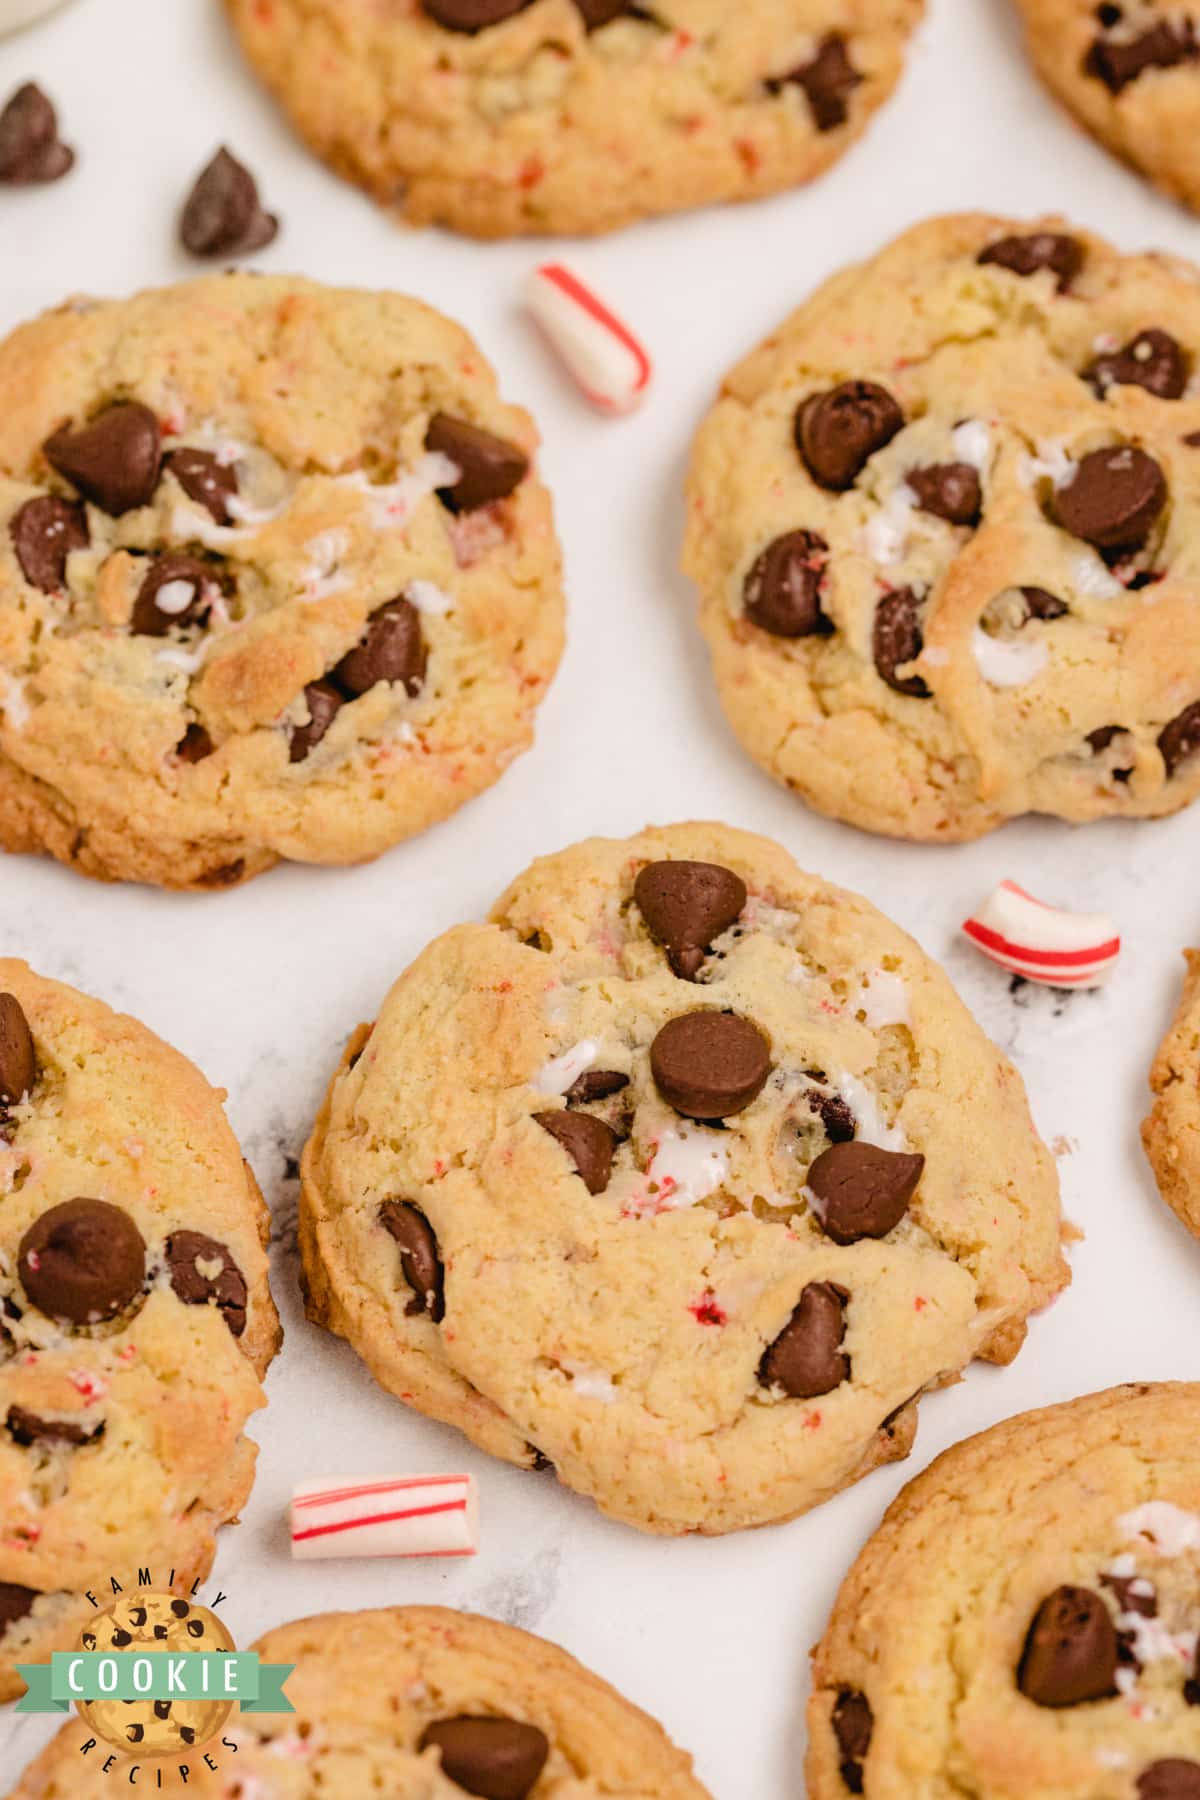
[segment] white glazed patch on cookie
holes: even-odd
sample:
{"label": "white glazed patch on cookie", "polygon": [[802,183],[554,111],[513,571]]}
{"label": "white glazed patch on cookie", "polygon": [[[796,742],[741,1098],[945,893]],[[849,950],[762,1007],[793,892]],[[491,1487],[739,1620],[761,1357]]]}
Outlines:
{"label": "white glazed patch on cookie", "polygon": [[1090,552],[1082,552],[1073,557],[1070,566],[1071,578],[1077,592],[1096,599],[1113,599],[1121,597],[1125,591],[1124,587],[1109,571],[1098,555]]}
{"label": "white glazed patch on cookie", "polygon": [[888,1126],[883,1116],[877,1093],[857,1076],[843,1069],[835,1078],[835,1088],[850,1108],[856,1122],[856,1137],[859,1141],[890,1151],[904,1151],[907,1147],[907,1138],[900,1124]]}
{"label": "white glazed patch on cookie", "polygon": [[27,698],[25,682],[16,677],[0,673],[0,712],[5,726],[16,731],[22,731],[27,726],[32,715],[32,710]]}
{"label": "white glazed patch on cookie", "polygon": [[431,581],[422,579],[416,579],[408,584],[404,591],[404,596],[418,611],[433,615],[444,615],[453,610],[454,602],[453,596]]}
{"label": "white glazed patch on cookie", "polygon": [[952,442],[956,456],[973,467],[980,473],[985,473],[991,460],[992,443],[991,434],[985,422],[980,419],[968,419],[959,424],[952,433]]}
{"label": "white glazed patch on cookie", "polygon": [[340,482],[364,496],[373,524],[381,530],[405,528],[423,501],[439,489],[451,489],[460,478],[461,470],[449,457],[439,452],[425,452],[411,469],[390,483],[373,483],[363,471],[354,471],[340,478]]}
{"label": "white glazed patch on cookie", "polygon": [[1003,688],[1023,686],[1036,679],[1048,666],[1050,659],[1049,648],[1043,638],[1026,638],[1013,640],[995,637],[976,627],[971,638],[972,655],[981,676],[989,685]]}
{"label": "white glazed patch on cookie", "polygon": [[1156,1500],[1147,1502],[1119,1517],[1116,1524],[1126,1538],[1142,1538],[1155,1548],[1161,1556],[1168,1558],[1179,1556],[1187,1551],[1200,1549],[1200,1514],[1188,1511],[1169,1502]]}
{"label": "white glazed patch on cookie", "polygon": [[692,1206],[716,1193],[729,1177],[729,1156],[723,1133],[680,1122],[679,1126],[663,1131],[646,1174],[647,1183],[660,1203],[672,1209]]}
{"label": "white glazed patch on cookie", "polygon": [[875,510],[863,528],[862,538],[863,546],[870,560],[878,567],[889,568],[903,562],[913,524],[916,495],[906,483],[901,482]]}
{"label": "white glazed patch on cookie", "polygon": [[878,968],[863,976],[863,990],[859,1005],[867,1025],[877,1031],[891,1025],[911,1025],[911,1000],[908,987],[901,976],[891,971]]}
{"label": "white glazed patch on cookie", "polygon": [[600,1048],[598,1040],[586,1038],[541,1066],[532,1078],[532,1085],[545,1095],[563,1095],[578,1078],[594,1065]]}

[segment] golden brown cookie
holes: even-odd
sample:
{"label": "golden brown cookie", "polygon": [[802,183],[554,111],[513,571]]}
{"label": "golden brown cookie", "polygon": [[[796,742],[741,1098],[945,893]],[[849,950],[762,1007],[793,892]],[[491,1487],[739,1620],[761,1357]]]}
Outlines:
{"label": "golden brown cookie", "polygon": [[1149,1078],[1155,1102],[1142,1127],[1142,1140],[1162,1197],[1190,1230],[1200,1236],[1200,951],[1187,949],[1185,979],[1176,1015],[1158,1050]]}

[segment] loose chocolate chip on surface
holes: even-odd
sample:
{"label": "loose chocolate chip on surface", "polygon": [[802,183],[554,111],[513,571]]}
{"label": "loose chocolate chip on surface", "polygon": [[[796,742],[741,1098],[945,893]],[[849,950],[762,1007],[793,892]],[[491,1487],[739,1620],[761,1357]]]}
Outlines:
{"label": "loose chocolate chip on surface", "polygon": [[9,1626],[28,1616],[39,1595],[39,1591],[14,1583],[0,1582],[0,1635]]}
{"label": "loose chocolate chip on surface", "polygon": [[419,693],[424,681],[427,658],[418,611],[408,600],[401,597],[384,604],[370,616],[362,640],[337,664],[331,678],[337,686],[352,696],[364,695],[379,682],[402,682],[410,698]]}
{"label": "loose chocolate chip on surface", "polygon": [[0,993],[0,1105],[16,1105],[33,1087],[36,1077],[36,1059],[32,1037],[24,1010],[12,993]]}
{"label": "loose chocolate chip on surface", "polygon": [[1178,1758],[1171,1758],[1158,1761],[1148,1767],[1138,1778],[1137,1791],[1138,1800],[1200,1800],[1200,1763]]}
{"label": "loose chocolate chip on surface", "polygon": [[1031,1623],[1016,1675],[1020,1692],[1040,1706],[1058,1708],[1107,1698],[1114,1694],[1118,1652],[1117,1634],[1109,1611],[1100,1595],[1085,1587],[1061,1586],[1042,1601]]}
{"label": "loose chocolate chip on surface", "polygon": [[138,402],[118,402],[106,408],[79,430],[65,426],[48,438],[42,448],[49,464],[100,509],[115,517],[146,504],[153,496],[159,477],[161,461],[161,440],[158,422],[152,410]]}
{"label": "loose chocolate chip on surface", "polygon": [[207,616],[214,586],[211,570],[204,562],[182,553],[172,553],[155,557],[141,585],[133,610],[131,621],[132,630],[138,635],[156,637],[166,636],[172,628],[189,626],[200,622]]}
{"label": "loose chocolate chip on surface", "polygon": [[844,1310],[849,1297],[847,1290],[832,1282],[811,1282],[801,1291],[800,1300],[787,1325],[766,1351],[760,1364],[759,1379],[764,1386],[779,1386],[792,1398],[815,1398],[832,1391],[850,1377],[850,1359],[840,1350],[845,1334]]}
{"label": "loose chocolate chip on surface", "polygon": [[614,1151],[618,1142],[617,1136],[607,1124],[587,1113],[574,1113],[564,1109],[539,1112],[533,1115],[534,1120],[563,1147],[591,1194],[595,1195],[604,1191],[610,1179]]}
{"label": "loose chocolate chip on surface", "polygon": [[799,86],[805,92],[818,132],[826,133],[844,124],[848,117],[848,98],[864,78],[852,65],[844,36],[835,32],[825,36],[811,60],[792,69],[784,76],[771,78],[766,84],[769,91],[777,92],[790,85]]}
{"label": "loose chocolate chip on surface", "polygon": [[247,1284],[227,1245],[205,1234],[190,1230],[179,1230],[167,1237],[165,1248],[172,1290],[185,1305],[215,1302],[234,1338],[242,1336],[246,1324]]}
{"label": "loose chocolate chip on surface", "polygon": [[187,727],[183,737],[176,746],[175,755],[178,760],[189,765],[194,765],[206,759],[213,754],[216,747],[207,729],[198,723],[194,722]]}
{"label": "loose chocolate chip on surface", "polygon": [[75,153],[59,140],[56,110],[48,97],[35,83],[25,83],[15,92],[0,113],[0,184],[25,185],[52,182],[67,174],[75,163]]}
{"label": "loose chocolate chip on surface", "polygon": [[199,175],[184,206],[180,223],[180,237],[185,248],[196,257],[210,257],[252,253],[272,242],[279,230],[279,220],[262,209],[254,176],[227,149],[222,147]]}
{"label": "loose chocolate chip on surface", "polygon": [[10,533],[18,563],[28,583],[47,594],[63,589],[67,559],[71,551],[88,548],[89,536],[84,507],[53,495],[41,495],[24,502],[10,521]]}
{"label": "loose chocolate chip on surface", "polygon": [[1091,452],[1080,460],[1070,481],[1056,490],[1052,507],[1058,523],[1074,536],[1108,553],[1134,550],[1141,546],[1161,513],[1167,499],[1167,485],[1160,466],[1148,453],[1127,444]]}
{"label": "loose chocolate chip on surface", "polygon": [[461,1715],[434,1723],[425,1728],[417,1745],[420,1751],[432,1746],[440,1750],[442,1773],[453,1783],[483,1800],[525,1800],[540,1776],[549,1755],[549,1740],[538,1727],[502,1717]]}
{"label": "loose chocolate chip on surface", "polygon": [[1033,586],[1024,586],[1019,590],[1027,609],[1026,617],[1041,621],[1049,621],[1065,616],[1069,613],[1069,606],[1060,598],[1044,589]]}
{"label": "loose chocolate chip on surface", "polygon": [[832,1143],[848,1142],[854,1138],[856,1130],[856,1121],[851,1107],[839,1093],[824,1091],[818,1088],[813,1088],[808,1091],[806,1098],[811,1111],[818,1115],[826,1134]]}
{"label": "loose chocolate chip on surface", "polygon": [[459,470],[458,479],[450,486],[438,490],[439,499],[454,513],[468,512],[510,495],[529,472],[529,459],[518,446],[468,422],[438,412],[433,416],[426,434],[425,445],[428,450],[446,456]]}
{"label": "loose chocolate chip on surface", "polygon": [[832,1713],[832,1727],[842,1758],[839,1771],[844,1784],[851,1793],[861,1794],[863,1790],[863,1762],[869,1750],[874,1728],[873,1712],[864,1695],[856,1690],[845,1689],[840,1692]]}
{"label": "loose chocolate chip on surface", "polygon": [[56,1420],[43,1418],[25,1407],[13,1404],[8,1409],[5,1422],[8,1431],[16,1443],[26,1447],[38,1441],[57,1442],[76,1446],[86,1444],[100,1434],[104,1428],[102,1419],[88,1425],[71,1420]]}
{"label": "loose chocolate chip on surface", "polygon": [[531,4],[533,0],[419,0],[422,8],[435,22],[450,30],[472,34],[479,32],[514,16]]}
{"label": "loose chocolate chip on surface", "polygon": [[1151,328],[1141,332],[1119,351],[1097,357],[1083,372],[1083,377],[1102,398],[1113,385],[1138,386],[1156,397],[1167,400],[1177,400],[1183,395],[1188,379],[1187,359],[1178,341],[1163,329]]}
{"label": "loose chocolate chip on surface", "polygon": [[798,450],[815,482],[836,492],[849,489],[872,456],[890,442],[905,425],[903,413],[891,394],[877,383],[855,380],[809,397],[798,407],[793,430]]}
{"label": "loose chocolate chip on surface", "polygon": [[925,1156],[891,1151],[858,1141],[830,1145],[814,1162],[808,1172],[808,1186],[815,1198],[814,1213],[825,1234],[842,1246],[866,1238],[878,1239],[887,1235],[903,1218],[924,1170]]}
{"label": "loose chocolate chip on surface", "polygon": [[1193,703],[1165,726],[1158,736],[1157,745],[1163,758],[1168,778],[1174,775],[1180,766],[1200,748],[1200,701]]}
{"label": "loose chocolate chip on surface", "polygon": [[566,1092],[565,1099],[569,1105],[585,1104],[603,1099],[622,1091],[629,1085],[630,1077],[618,1071],[594,1069],[586,1072],[578,1078]]}
{"label": "loose chocolate chip on surface", "polygon": [[873,659],[880,678],[893,690],[903,695],[923,699],[930,697],[930,688],[918,673],[903,677],[897,674],[898,669],[914,661],[923,651],[924,639],[921,621],[923,601],[910,586],[888,593],[877,605],[873,626]]}
{"label": "loose chocolate chip on surface", "polygon": [[310,717],[306,723],[292,728],[289,745],[289,759],[292,764],[305,760],[311,751],[324,738],[344,701],[343,695],[331,682],[322,679],[305,686],[304,695]]}
{"label": "loose chocolate chip on surface", "polygon": [[761,629],[779,637],[788,638],[831,634],[834,626],[821,609],[820,598],[829,553],[827,541],[817,533],[799,529],[776,538],[759,555],[746,575],[743,591],[745,617]]}
{"label": "loose chocolate chip on surface", "polygon": [[986,247],[976,258],[978,265],[998,265],[1024,278],[1047,268],[1058,276],[1058,291],[1065,292],[1082,267],[1084,258],[1083,247],[1079,241],[1067,235],[1045,232],[1026,235],[1007,236]]}
{"label": "loose chocolate chip on surface", "polygon": [[712,942],[738,920],[749,897],[743,879],[722,866],[698,861],[668,860],[651,863],[640,869],[634,885],[634,898],[653,937],[665,947],[673,971],[683,979],[695,980]]}
{"label": "loose chocolate chip on surface", "polygon": [[234,464],[222,462],[215,453],[195,448],[183,447],[169,452],[164,459],[164,469],[173,475],[189,498],[205,508],[218,526],[228,526],[233,522],[227,501],[238,494],[238,478]]}
{"label": "loose chocolate chip on surface", "polygon": [[22,1237],[18,1252],[18,1274],[30,1303],[48,1316],[82,1325],[114,1317],[140,1293],[145,1279],[145,1241],[125,1209],[98,1199],[80,1197],[56,1205],[34,1220]]}
{"label": "loose chocolate chip on surface", "polygon": [[1149,69],[1168,69],[1197,59],[1200,55],[1194,27],[1190,21],[1178,23],[1164,19],[1133,39],[1118,40],[1098,35],[1087,53],[1084,65],[1086,71],[1104,83],[1112,93],[1119,94]]}
{"label": "loose chocolate chip on surface", "polygon": [[770,1072],[770,1049],[766,1037],[752,1021],[732,1013],[697,1011],[671,1018],[657,1033],[650,1050],[652,1076],[662,1097],[681,1114],[702,1121],[721,1119],[747,1108],[761,1091]]}
{"label": "loose chocolate chip on surface", "polygon": [[963,462],[932,465],[909,471],[904,480],[916,496],[919,509],[957,526],[974,526],[979,523],[982,507],[982,491],[978,472],[973,465]]}
{"label": "loose chocolate chip on surface", "polygon": [[408,1202],[389,1200],[380,1205],[379,1219],[399,1247],[402,1276],[415,1295],[405,1309],[411,1316],[427,1311],[435,1324],[444,1318],[444,1272],[434,1231],[422,1211]]}

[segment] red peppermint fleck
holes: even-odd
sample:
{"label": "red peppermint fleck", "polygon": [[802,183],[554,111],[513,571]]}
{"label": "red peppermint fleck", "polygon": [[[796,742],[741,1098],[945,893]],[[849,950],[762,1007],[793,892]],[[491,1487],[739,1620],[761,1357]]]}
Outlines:
{"label": "red peppermint fleck", "polygon": [[924,1310],[928,1303],[927,1299],[921,1295],[914,1298],[914,1310],[920,1312]]}
{"label": "red peppermint fleck", "polygon": [[689,1304],[688,1309],[700,1324],[708,1326],[720,1326],[726,1323],[728,1315],[717,1300],[714,1291],[707,1288],[698,1299]]}
{"label": "red peppermint fleck", "polygon": [[809,1430],[815,1430],[820,1428],[823,1422],[823,1416],[820,1411],[816,1411],[806,1416],[804,1423],[804,1429]]}
{"label": "red peppermint fleck", "polygon": [[545,165],[539,157],[530,157],[522,166],[518,176],[518,186],[527,190],[539,185],[545,175]]}

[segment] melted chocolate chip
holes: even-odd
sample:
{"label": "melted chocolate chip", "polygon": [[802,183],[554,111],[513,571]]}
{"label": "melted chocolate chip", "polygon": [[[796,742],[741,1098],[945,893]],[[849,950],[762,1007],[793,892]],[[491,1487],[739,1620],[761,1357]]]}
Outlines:
{"label": "melted chocolate chip", "polygon": [[1197,59],[1200,55],[1194,26],[1189,20],[1178,23],[1165,19],[1155,23],[1137,37],[1118,40],[1102,35],[1095,39],[1086,56],[1084,65],[1086,72],[1098,79],[1114,94],[1119,94],[1149,69],[1168,69]]}
{"label": "melted chocolate chip", "polygon": [[671,968],[681,979],[695,980],[714,940],[738,921],[748,899],[745,881],[722,865],[685,860],[665,860],[648,864],[639,871],[634,884],[634,897],[652,937],[666,948]]}
{"label": "melted chocolate chip", "polygon": [[27,1447],[39,1441],[54,1442],[77,1446],[88,1443],[103,1432],[104,1422],[100,1420],[85,1425],[75,1420],[47,1419],[22,1406],[13,1404],[8,1409],[5,1422],[8,1431],[17,1444]]}
{"label": "melted chocolate chip", "polygon": [[777,537],[761,552],[746,575],[743,591],[744,613],[753,624],[775,636],[787,638],[832,634],[834,627],[821,608],[821,594],[829,554],[827,541],[817,533],[801,529]]}
{"label": "melted chocolate chip", "polygon": [[864,1695],[859,1690],[845,1689],[839,1693],[832,1714],[832,1728],[841,1756],[839,1770],[843,1783],[852,1794],[863,1793],[863,1762],[869,1750],[873,1732],[874,1722],[872,1710]]}
{"label": "melted chocolate chip", "polygon": [[131,622],[132,630],[141,636],[164,637],[174,628],[183,628],[200,622],[208,616],[214,584],[209,566],[195,557],[179,552],[154,557],[140,588],[133,610]]}
{"label": "melted chocolate chip", "polygon": [[1157,745],[1164,762],[1167,778],[1173,776],[1182,764],[1190,758],[1200,747],[1200,701],[1193,703],[1165,726],[1158,736]]}
{"label": "melted chocolate chip", "polygon": [[534,1121],[559,1143],[573,1162],[576,1170],[591,1194],[596,1195],[604,1191],[610,1179],[614,1151],[619,1141],[615,1132],[601,1120],[588,1113],[575,1113],[564,1109],[539,1112],[533,1115]]}
{"label": "melted chocolate chip", "polygon": [[409,1202],[390,1200],[384,1202],[379,1209],[380,1221],[399,1246],[401,1274],[415,1296],[405,1308],[410,1316],[428,1312],[433,1323],[440,1323],[444,1316],[444,1272],[434,1231],[423,1213]]}
{"label": "melted chocolate chip", "polygon": [[888,391],[876,383],[858,380],[845,382],[831,390],[809,396],[797,410],[794,427],[795,442],[808,471],[819,485],[834,491],[849,490],[871,457],[895,437],[905,423],[900,407]]}
{"label": "melted chocolate chip", "polygon": [[0,1637],[8,1627],[28,1616],[40,1595],[39,1591],[18,1584],[0,1581]]}
{"label": "melted chocolate chip", "polygon": [[[1131,1613],[1148,1618],[1156,1618],[1158,1614],[1157,1594],[1150,1582],[1144,1577],[1126,1577],[1104,1574],[1100,1578],[1101,1586],[1113,1594],[1120,1612]],[[1140,1590],[1149,1589],[1148,1593]]]}
{"label": "melted chocolate chip", "polygon": [[525,1800],[540,1776],[549,1755],[549,1740],[538,1727],[502,1717],[461,1715],[433,1723],[424,1729],[417,1745],[420,1751],[434,1745],[439,1751],[443,1776],[467,1792],[486,1800]]}
{"label": "melted chocolate chip", "polygon": [[187,727],[183,737],[176,746],[174,754],[178,760],[186,764],[194,765],[206,759],[214,753],[216,747],[207,729],[198,723],[194,722]]}
{"label": "melted chocolate chip", "polygon": [[805,1096],[812,1112],[818,1115],[826,1134],[832,1143],[848,1142],[854,1138],[856,1130],[856,1121],[851,1107],[839,1093],[824,1091],[819,1088],[810,1088]]}
{"label": "melted chocolate chip", "polygon": [[0,113],[0,184],[29,185],[55,181],[68,173],[75,163],[75,153],[59,140],[57,114],[48,96],[34,83],[26,83],[17,89]]}
{"label": "melted chocolate chip", "polygon": [[18,1104],[32,1088],[36,1079],[36,1059],[33,1041],[25,1013],[16,997],[10,993],[0,993],[0,1106]]}
{"label": "melted chocolate chip", "polygon": [[930,697],[930,690],[924,679],[917,673],[901,677],[896,670],[913,662],[923,651],[924,639],[921,621],[924,601],[910,586],[888,593],[877,605],[873,627],[873,658],[878,675],[893,690],[903,695],[923,699]]}
{"label": "melted chocolate chip", "polygon": [[1138,386],[1160,399],[1177,400],[1183,395],[1188,379],[1188,363],[1181,346],[1168,332],[1152,327],[1141,332],[1119,351],[1097,357],[1083,372],[1083,377],[1102,398],[1113,385]]}
{"label": "melted chocolate chip", "polygon": [[330,682],[322,679],[308,684],[304,687],[304,697],[309,713],[308,722],[292,727],[289,743],[289,761],[293,764],[303,761],[325,736],[344,702],[343,694]]}
{"label": "melted chocolate chip", "polygon": [[518,446],[468,422],[440,413],[433,415],[425,437],[427,450],[446,456],[460,471],[453,485],[438,490],[438,496],[449,510],[456,513],[469,512],[510,495],[529,472],[529,459]]}
{"label": "melted chocolate chip", "polygon": [[979,524],[982,508],[982,491],[978,472],[973,465],[963,462],[932,465],[909,471],[905,478],[906,483],[916,496],[919,509],[955,525],[973,527]]}
{"label": "melted chocolate chip", "polygon": [[428,16],[446,29],[467,34],[475,34],[518,14],[531,4],[533,0],[420,0],[421,7]]}
{"label": "melted chocolate chip", "polygon": [[199,175],[184,206],[180,224],[180,237],[185,248],[198,258],[249,254],[270,244],[278,233],[279,220],[262,209],[254,176],[226,149],[222,147]]}
{"label": "melted chocolate chip", "polygon": [[1148,453],[1128,445],[1120,445],[1088,453],[1078,464],[1070,481],[1055,491],[1053,509],[1057,522],[1074,536],[1111,555],[1134,550],[1142,546],[1166,504],[1167,486],[1160,465]]}
{"label": "melted chocolate chip", "polygon": [[109,1319],[124,1309],[142,1292],[145,1276],[145,1243],[131,1217],[120,1207],[95,1198],[77,1198],[56,1205],[34,1220],[22,1237],[18,1252],[18,1272],[28,1301],[47,1316],[81,1325]]}
{"label": "melted chocolate chip", "polygon": [[618,1071],[594,1069],[586,1072],[577,1079],[566,1092],[565,1099],[569,1105],[585,1104],[604,1099],[624,1090],[629,1085],[630,1077]]}
{"label": "melted chocolate chip", "polygon": [[766,1351],[760,1364],[759,1380],[765,1387],[778,1386],[791,1397],[810,1399],[826,1394],[850,1378],[850,1359],[840,1350],[845,1334],[844,1310],[849,1298],[847,1290],[832,1282],[811,1282],[801,1291],[800,1300],[787,1325]]}
{"label": "melted chocolate chip", "polygon": [[769,92],[776,93],[788,86],[799,86],[805,94],[818,132],[827,133],[844,124],[848,117],[850,96],[865,78],[852,65],[845,38],[839,32],[827,34],[812,58],[782,76],[769,79],[765,84]]}
{"label": "melted chocolate chip", "polygon": [[233,1336],[240,1337],[245,1331],[248,1293],[246,1281],[226,1245],[205,1234],[189,1230],[179,1230],[167,1237],[165,1249],[172,1290],[186,1305],[215,1304]]}
{"label": "melted chocolate chip", "polygon": [[24,502],[10,521],[10,533],[18,563],[27,582],[45,593],[56,593],[64,587],[67,558],[72,551],[88,548],[89,535],[84,507],[53,495],[41,495]]}
{"label": "melted chocolate chip", "polygon": [[164,460],[164,469],[172,474],[188,497],[205,508],[218,526],[228,526],[234,521],[227,502],[238,494],[238,478],[233,464],[222,462],[214,452],[183,446],[168,453]]}
{"label": "melted chocolate chip", "polygon": [[824,1233],[841,1246],[867,1238],[884,1238],[904,1217],[924,1170],[924,1155],[894,1152],[859,1141],[832,1144],[814,1162],[808,1172],[808,1186],[815,1198],[813,1212]]}
{"label": "melted chocolate chip", "polygon": [[1150,1766],[1138,1777],[1137,1790],[1138,1800],[1200,1800],[1200,1763],[1178,1758],[1161,1759]]}
{"label": "melted chocolate chip", "polygon": [[109,406],[79,430],[63,427],[47,439],[42,449],[49,464],[95,506],[115,517],[147,504],[155,492],[161,465],[161,440],[157,418],[149,408],[137,402],[120,402]]}
{"label": "melted chocolate chip", "polygon": [[1110,1613],[1100,1595],[1087,1588],[1062,1586],[1042,1600],[1030,1626],[1016,1675],[1021,1692],[1041,1707],[1061,1708],[1107,1698],[1114,1695],[1118,1653],[1117,1636]]}
{"label": "melted chocolate chip", "polygon": [[423,686],[427,660],[418,611],[407,598],[399,597],[387,603],[371,614],[364,634],[357,646],[345,655],[332,672],[332,681],[351,697],[365,694],[379,682],[402,683],[410,697],[416,696]]}
{"label": "melted chocolate chip", "polygon": [[1078,240],[1063,234],[1043,232],[1034,234],[1007,236],[986,247],[976,258],[979,265],[995,265],[1026,278],[1047,269],[1057,275],[1059,292],[1066,291],[1082,267],[1084,258],[1083,246]]}
{"label": "melted chocolate chip", "polygon": [[658,1032],[650,1048],[651,1073],[662,1098],[683,1115],[705,1122],[725,1118],[748,1107],[761,1091],[770,1072],[770,1047],[763,1033],[752,1021],[732,1013],[697,1011],[671,1018]]}

